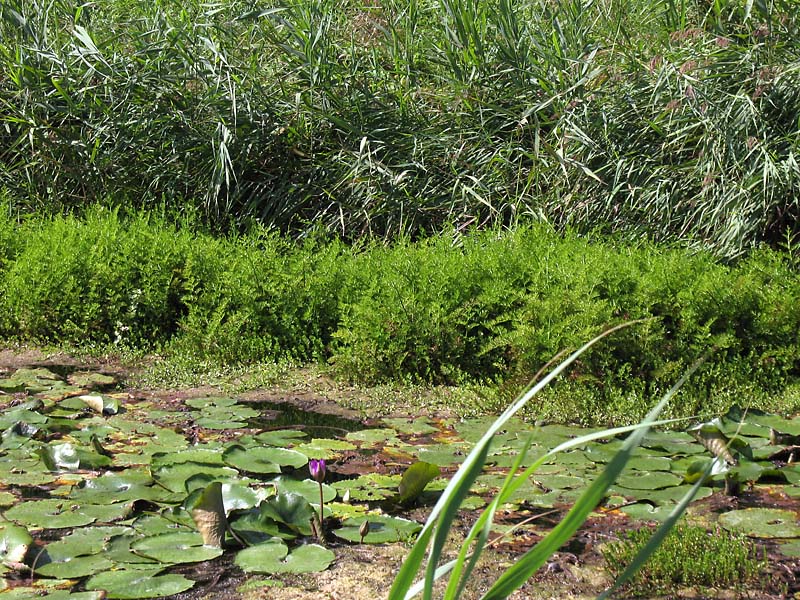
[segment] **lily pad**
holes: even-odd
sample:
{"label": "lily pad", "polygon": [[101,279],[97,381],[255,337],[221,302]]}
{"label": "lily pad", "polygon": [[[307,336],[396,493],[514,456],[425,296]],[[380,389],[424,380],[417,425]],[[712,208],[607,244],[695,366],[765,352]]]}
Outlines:
{"label": "lily pad", "polygon": [[800,527],[797,523],[797,516],[795,511],[764,508],[749,508],[727,512],[719,516],[719,525],[729,531],[743,534],[750,537],[763,538],[800,538]]}
{"label": "lily pad", "polygon": [[103,387],[107,387],[116,383],[116,380],[114,376],[95,372],[77,372],[69,375],[68,380],[70,384],[80,387],[88,388]]}
{"label": "lily pad", "polygon": [[438,432],[437,428],[432,426],[426,417],[418,417],[414,419],[396,418],[386,418],[382,421],[390,427],[402,433],[412,435],[420,435]]}
{"label": "lily pad", "polygon": [[290,492],[277,494],[268,498],[259,505],[260,520],[269,519],[287,526],[291,529],[307,536],[312,533],[310,524],[316,513],[311,505],[302,495]]}
{"label": "lily pad", "polygon": [[204,545],[202,536],[195,532],[172,532],[159,535],[146,537],[131,544],[131,549],[135,552],[164,564],[173,564],[198,562],[212,559],[222,555],[223,549]]}
{"label": "lily pad", "polygon": [[[114,537],[132,532],[132,528],[125,526],[104,526],[102,527],[87,527],[76,529],[70,534],[60,540],[48,544],[44,551],[51,561],[62,561],[69,558],[100,553],[108,541]],[[41,562],[41,558],[36,562]]]}
{"label": "lily pad", "polygon": [[289,553],[288,548],[282,541],[271,541],[247,548],[238,553],[234,562],[244,571],[250,573],[301,573],[318,572],[326,570],[335,557],[333,552],[319,545],[309,544],[301,546]]}
{"label": "lily pad", "polygon": [[[319,502],[320,492],[318,483],[310,479],[300,481],[287,476],[279,476],[270,481],[276,488],[276,492],[290,492],[297,493],[305,497],[309,503],[316,504]],[[337,495],[336,489],[328,484],[322,484],[323,500],[326,503],[335,499]]]}
{"label": "lily pad", "polygon": [[120,503],[108,505],[99,505],[76,503],[69,500],[47,499],[20,503],[5,512],[6,518],[31,527],[41,529],[51,529],[77,527],[89,524],[96,521],[105,522],[110,522],[121,519],[128,515],[132,508],[132,503]]}
{"label": "lily pad", "polygon": [[656,521],[660,522],[665,520],[673,510],[675,505],[671,504],[667,504],[654,506],[648,503],[642,502],[625,506],[620,510],[636,520],[652,521]]}
{"label": "lily pad", "polygon": [[290,446],[307,437],[306,433],[298,430],[274,430],[260,433],[254,436],[257,443],[270,446],[281,447]]}
{"label": "lily pad", "polygon": [[365,515],[344,520],[341,528],[332,531],[339,538],[352,542],[361,542],[360,529],[365,520],[369,522],[369,531],[363,539],[364,543],[391,543],[401,541],[407,541],[423,528],[415,521],[387,515]]}
{"label": "lily pad", "polygon": [[237,404],[238,401],[234,398],[230,397],[210,396],[212,397],[207,397],[191,398],[184,401],[187,406],[197,409],[205,409],[211,407],[229,407]]}
{"label": "lily pad", "polygon": [[620,486],[631,489],[648,490],[652,490],[671,487],[679,485],[684,482],[683,478],[672,473],[661,471],[648,472],[640,471],[631,471],[622,474],[617,481]]}
{"label": "lily pad", "polygon": [[300,452],[295,450],[272,447],[258,447],[246,448],[238,444],[229,447],[223,454],[223,460],[229,465],[248,472],[265,474],[274,473],[280,473],[282,465],[296,468],[300,468],[308,463],[308,457]]}
{"label": "lily pad", "polygon": [[359,442],[360,447],[365,448],[370,448],[378,446],[395,445],[400,442],[396,430],[387,428],[381,429],[366,429],[358,431],[350,432],[345,436],[348,441]]}
{"label": "lily pad", "polygon": [[184,592],[193,586],[194,582],[181,575],[174,574],[158,575],[164,569],[159,569],[110,571],[93,576],[86,583],[86,588],[93,590],[105,590],[107,599],[132,600],[168,596]]}
{"label": "lily pad", "polygon": [[313,439],[311,442],[298,445],[293,448],[310,458],[330,460],[335,457],[340,451],[357,449],[355,445],[349,442],[343,440],[329,439]]}
{"label": "lily pad", "polygon": [[21,563],[24,559],[29,547],[33,540],[26,528],[10,523],[4,523],[0,522],[0,562]]}
{"label": "lily pad", "polygon": [[50,445],[43,446],[36,452],[50,471],[86,469],[94,470],[111,465],[111,459],[94,451],[79,447],[69,443]]}
{"label": "lily pad", "polygon": [[113,567],[114,563],[106,557],[101,555],[89,555],[70,557],[65,557],[55,560],[48,556],[46,549],[39,557],[37,561],[35,570],[38,575],[67,579],[74,579],[84,577],[108,570]]}
{"label": "lily pad", "polygon": [[402,504],[415,500],[432,480],[439,476],[441,472],[438,467],[430,463],[420,461],[412,464],[404,473],[398,486],[399,500]]}

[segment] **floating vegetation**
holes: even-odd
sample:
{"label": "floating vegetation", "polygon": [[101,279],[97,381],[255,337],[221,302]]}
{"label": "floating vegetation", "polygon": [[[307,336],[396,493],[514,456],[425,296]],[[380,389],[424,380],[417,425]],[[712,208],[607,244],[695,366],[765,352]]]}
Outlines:
{"label": "floating vegetation", "polygon": [[[0,382],[0,389],[13,398],[0,413],[0,505],[5,521],[0,524],[0,574],[16,593],[40,594],[51,583],[60,582],[55,598],[151,598],[189,590],[195,582],[171,569],[178,564],[211,561],[225,553],[235,553],[234,563],[247,573],[301,573],[325,570],[336,558],[325,543],[380,544],[413,539],[422,525],[402,516],[409,507],[433,501],[485,428],[487,419],[453,422],[424,418],[387,419],[378,427],[344,431],[333,437],[312,437],[299,429],[251,427],[261,416],[254,405],[228,396],[185,399],[171,415],[148,401],[113,392],[114,379],[101,374],[60,375],[44,368],[21,369]],[[725,493],[727,480],[800,497],[800,472],[791,461],[800,430],[800,420],[735,409],[698,429],[700,440],[684,432],[661,431],[649,433],[598,510],[652,522],[666,517],[713,455],[724,452],[708,439],[724,439],[733,461],[705,481],[697,498]],[[566,508],[619,448],[620,440],[610,439],[583,445],[550,459],[506,501],[507,513]],[[500,488],[513,461],[522,452],[521,464],[530,464],[558,444],[582,435],[587,430],[566,425],[536,427],[512,419],[491,444],[484,473],[478,477],[463,505],[465,511],[481,507]],[[800,534],[795,512],[770,508],[751,508],[721,514],[718,526],[734,534],[756,538],[780,538],[789,554]],[[523,527],[540,534],[548,524],[534,521]],[[64,589],[79,585],[86,591],[70,595]],[[30,578],[35,588],[19,587]]]}

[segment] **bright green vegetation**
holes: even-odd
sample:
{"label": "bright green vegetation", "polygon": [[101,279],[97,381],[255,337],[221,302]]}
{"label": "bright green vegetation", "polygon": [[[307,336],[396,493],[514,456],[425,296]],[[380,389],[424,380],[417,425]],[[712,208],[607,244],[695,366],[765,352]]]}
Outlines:
{"label": "bright green vegetation", "polygon": [[[314,438],[297,429],[252,429],[259,406],[227,395],[188,397],[179,411],[171,402],[167,409],[141,397],[113,392],[114,378],[80,370],[62,376],[44,368],[24,368],[0,380],[0,390],[17,397],[0,411],[0,587],[30,576],[24,568],[33,568],[35,589],[20,588],[24,598],[69,579],[89,590],[105,590],[109,598],[150,598],[190,589],[194,581],[170,570],[177,564],[211,561],[227,552],[246,573],[299,573],[326,570],[337,548],[303,543],[313,534],[312,523],[322,499],[329,540],[340,543],[375,544],[413,541],[423,526],[403,516],[409,505],[451,502],[450,519],[460,510],[504,510],[507,533],[548,536],[551,527],[527,518],[532,511],[582,506],[585,515],[623,509],[631,523],[665,521],[691,489],[697,499],[724,492],[726,478],[734,477],[753,490],[800,497],[800,471],[785,459],[800,437],[800,421],[763,413],[733,410],[718,419],[687,431],[637,431],[636,445],[622,438],[638,426],[612,431],[557,425],[534,427],[506,412],[500,419],[443,420],[424,417],[385,419],[379,426],[351,431],[334,438]],[[719,515],[718,527],[739,535],[791,541],[800,538],[793,511],[753,507]],[[738,462],[705,477],[715,448],[706,441],[713,430]],[[309,459],[325,459],[333,476],[320,484],[309,478]],[[402,474],[376,470],[376,457],[394,465],[409,465]],[[464,489],[457,505],[443,497],[455,479]],[[439,476],[457,467],[472,471],[468,478]],[[718,585],[736,585],[722,569]],[[635,551],[628,548],[615,564],[623,565]],[[542,559],[564,542],[557,539]],[[525,475],[512,479],[508,474],[525,469]],[[470,458],[481,447],[481,463]],[[603,477],[617,468],[616,481]],[[581,500],[588,488],[595,496]],[[719,558],[727,566],[727,550]]]}
{"label": "bright green vegetation", "polygon": [[723,414],[733,403],[787,413],[797,408],[800,343],[800,277],[793,254],[761,250],[733,265],[722,265],[710,255],[640,243],[634,246],[555,233],[546,227],[438,236],[415,242],[346,244],[312,239],[296,243],[260,229],[246,236],[221,238],[180,229],[153,217],[124,218],[97,208],[85,218],[65,217],[18,222],[7,218],[0,220],[0,333],[6,340],[160,351],[198,361],[244,362],[284,360],[327,363],[338,377],[364,383],[395,382],[490,385],[487,411],[500,405],[559,351],[576,346],[613,323],[634,319],[652,319],[609,337],[580,359],[560,384],[542,393],[545,401],[536,404],[537,418],[599,422],[633,422],[704,350],[718,348],[683,390],[669,414]]}
{"label": "bright green vegetation", "polygon": [[650,0],[479,1],[451,0],[309,0],[258,5],[237,0],[171,3],[131,0],[87,4],[70,0],[4,0],[0,14],[0,120],[3,126],[1,180],[23,211],[81,208],[96,202],[127,208],[164,207],[224,227],[245,225],[252,220],[303,233],[319,225],[353,238],[426,232],[543,218],[559,226],[691,241],[730,257],[739,255],[759,240],[782,242],[798,231],[799,20],[794,0],[689,2]]}
{"label": "bright green vegetation", "polygon": [[[754,544],[743,535],[730,533],[719,528],[709,532],[703,527],[684,525],[678,525],[668,535],[646,564],[641,568],[630,583],[627,593],[637,595],[674,590],[676,586],[695,586],[721,588],[741,588],[757,584],[758,578],[766,575],[767,564],[765,559],[760,558]],[[607,569],[616,578],[651,537],[652,531],[646,527],[627,532],[620,541],[608,543],[602,547]]]}

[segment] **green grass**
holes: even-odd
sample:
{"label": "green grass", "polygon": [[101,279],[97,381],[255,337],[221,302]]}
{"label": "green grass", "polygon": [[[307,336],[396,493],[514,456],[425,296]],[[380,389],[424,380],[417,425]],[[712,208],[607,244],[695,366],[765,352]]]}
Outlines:
{"label": "green grass", "polygon": [[83,210],[97,201],[129,211],[162,207],[220,230],[245,230],[253,221],[302,235],[320,226],[350,239],[426,234],[545,220],[559,227],[689,243],[730,258],[743,255],[761,241],[792,245],[798,232],[798,146],[800,22],[793,0],[764,3],[585,0],[511,2],[507,0],[279,1],[260,8],[240,0],[183,3],[178,7],[141,0],[119,0],[83,6],[68,0],[6,0],[0,8],[0,65],[8,76],[0,80],[0,120],[3,124],[0,179],[21,212]]}
{"label": "green grass", "polygon": [[[626,594],[636,596],[672,591],[678,586],[711,587],[718,589],[750,589],[760,578],[766,575],[768,565],[765,557],[758,557],[759,553],[754,544],[744,536],[732,534],[720,529],[709,532],[701,526],[678,525],[664,540],[661,545],[627,585]],[[609,575],[616,578],[651,537],[652,530],[645,528],[627,532],[621,540],[605,544],[601,549]]]}
{"label": "green grass", "polygon": [[710,255],[641,242],[635,245],[559,234],[546,227],[518,228],[514,231],[474,231],[457,239],[444,235],[386,245],[373,242],[351,246],[317,237],[295,242],[260,228],[245,236],[212,237],[152,216],[121,217],[115,212],[97,208],[82,219],[70,216],[28,220],[0,219],[4,261],[0,275],[0,336],[10,342],[67,345],[164,355],[176,374],[209,371],[215,365],[324,363],[338,380],[376,387],[386,384],[462,386],[478,391],[474,402],[490,409],[500,406],[553,356],[613,324],[634,319],[646,320],[600,343],[572,366],[558,386],[546,389],[529,410],[532,418],[586,422],[633,422],[688,366],[692,356],[717,348],[668,409],[668,416],[715,415],[735,404],[782,412],[798,409],[800,314],[794,308],[800,293],[800,279],[791,255],[763,249],[732,266],[720,263]]}

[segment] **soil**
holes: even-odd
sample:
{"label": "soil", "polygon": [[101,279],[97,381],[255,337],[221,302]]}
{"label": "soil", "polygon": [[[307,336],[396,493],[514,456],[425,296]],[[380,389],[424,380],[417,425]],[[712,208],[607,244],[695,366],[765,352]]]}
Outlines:
{"label": "soil", "polygon": [[[393,579],[410,547],[405,544],[361,545],[332,542],[328,545],[338,556],[332,566],[323,573],[266,577],[247,576],[233,564],[233,553],[227,553],[218,559],[200,564],[179,566],[172,570],[198,582],[189,592],[173,596],[168,600],[374,600],[386,597]],[[563,548],[519,590],[509,597],[515,600],[573,599],[594,598],[612,584],[598,548],[605,542],[616,539],[629,528],[644,526],[613,510],[595,513]],[[781,598],[800,598],[800,560],[781,555],[774,543],[758,541],[768,558],[769,569],[758,582],[746,589],[675,589],[654,598],[748,598],[754,600],[769,600]],[[337,386],[316,377],[305,386],[292,385],[291,389],[274,388],[253,390],[236,396],[254,402],[286,403],[321,414],[373,423],[381,415],[364,415],[352,409],[354,390],[348,389],[337,399]],[[146,365],[126,365],[112,358],[78,359],[63,353],[50,354],[34,349],[0,351],[0,372],[13,372],[16,368],[42,366],[57,369],[92,370],[114,375],[123,383]],[[463,597],[467,599],[478,598],[495,579],[539,539],[535,535],[524,533],[507,540],[495,540],[473,573],[473,584]],[[784,496],[745,490],[739,497],[728,497],[719,492],[692,505],[692,518],[700,523],[711,523],[715,514],[734,508],[753,506],[798,509],[798,501]],[[206,386],[194,388],[147,390],[127,388],[130,399],[149,401],[157,409],[184,410],[183,399],[218,393],[218,388]],[[556,524],[569,507],[553,510],[523,511],[501,515],[499,520],[509,523],[534,517],[540,523]],[[463,511],[453,530],[450,550],[445,559],[454,557],[465,534],[479,513]],[[429,507],[416,508],[408,517],[424,523]],[[234,437],[242,431],[224,432],[223,437]],[[622,590],[616,597],[634,597]]]}

